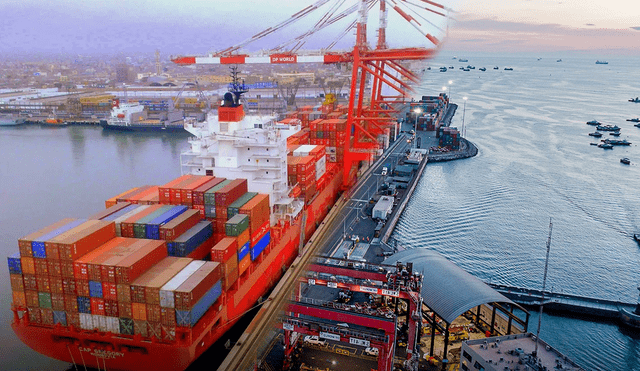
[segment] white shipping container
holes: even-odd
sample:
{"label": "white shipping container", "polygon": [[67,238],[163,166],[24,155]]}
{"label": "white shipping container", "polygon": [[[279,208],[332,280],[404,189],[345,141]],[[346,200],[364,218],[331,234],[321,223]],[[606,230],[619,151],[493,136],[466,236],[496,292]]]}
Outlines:
{"label": "white shipping container", "polygon": [[201,267],[205,264],[205,262],[196,260],[191,262],[184,268],[175,276],[164,285],[160,290],[160,306],[167,308],[175,308],[174,291],[183,283],[195,272]]}
{"label": "white shipping container", "polygon": [[102,315],[92,315],[92,318],[93,328],[103,332],[107,332],[108,331],[107,327],[107,323],[106,316]]}
{"label": "white shipping container", "polygon": [[333,163],[337,162],[337,156],[335,154],[331,154],[327,156],[329,157],[328,158],[329,162],[333,162]]}
{"label": "white shipping container", "polygon": [[81,329],[89,330],[93,330],[93,322],[92,315],[90,314],[80,313],[79,316]]}
{"label": "white shipping container", "polygon": [[294,149],[293,156],[301,157],[308,156],[309,156],[311,151],[317,147],[316,145],[302,145],[295,150]]}
{"label": "white shipping container", "polygon": [[327,146],[326,149],[327,154],[331,155],[335,155],[337,153],[336,151],[336,147],[331,147]]}
{"label": "white shipping container", "polygon": [[326,157],[324,156],[317,161],[315,165],[316,173],[316,180],[318,180],[325,174],[326,170]]}
{"label": "white shipping container", "polygon": [[151,206],[149,205],[142,205],[122,215],[114,220],[116,229],[116,235],[121,238],[121,223],[125,220],[136,214],[141,212],[147,208]]}
{"label": "white shipping container", "polygon": [[120,329],[119,320],[117,317],[106,317],[107,327],[107,331],[115,334],[119,334],[120,333]]}

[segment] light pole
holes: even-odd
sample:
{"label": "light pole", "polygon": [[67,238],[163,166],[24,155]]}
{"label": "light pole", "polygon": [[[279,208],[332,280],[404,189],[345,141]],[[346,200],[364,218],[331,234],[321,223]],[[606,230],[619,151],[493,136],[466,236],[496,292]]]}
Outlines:
{"label": "light pole", "polygon": [[449,80],[448,82],[449,86],[449,90],[450,100],[452,99],[452,89],[451,85],[453,84],[453,80]]}
{"label": "light pole", "polygon": [[466,97],[467,96],[463,97],[464,102],[463,111],[463,116],[462,129],[464,133],[465,127],[464,121],[465,119],[466,107],[466,103],[468,98]]}
{"label": "light pole", "polygon": [[414,132],[413,147],[415,148],[417,140],[416,141],[417,135],[417,123],[419,114],[422,112],[422,109],[418,108],[417,107],[414,111],[416,115],[415,116]]}

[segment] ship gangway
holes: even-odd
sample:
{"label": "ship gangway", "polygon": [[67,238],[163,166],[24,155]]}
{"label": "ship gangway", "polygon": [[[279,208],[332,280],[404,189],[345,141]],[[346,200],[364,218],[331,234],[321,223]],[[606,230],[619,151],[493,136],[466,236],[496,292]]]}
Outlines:
{"label": "ship gangway", "polygon": [[608,319],[618,319],[620,315],[620,309],[625,309],[632,312],[636,309],[636,304],[619,301],[596,298],[585,296],[545,291],[543,300],[543,294],[542,290],[533,289],[499,284],[487,283],[494,289],[518,304],[531,307],[537,307],[543,304],[545,312],[568,313],[586,315],[590,318],[594,317]]}

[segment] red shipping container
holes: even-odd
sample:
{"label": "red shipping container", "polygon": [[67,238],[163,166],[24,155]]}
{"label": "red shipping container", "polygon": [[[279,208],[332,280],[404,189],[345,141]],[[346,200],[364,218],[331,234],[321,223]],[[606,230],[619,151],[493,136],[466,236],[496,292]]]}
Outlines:
{"label": "red shipping container", "polygon": [[40,308],[41,314],[42,324],[47,325],[54,325],[53,312],[54,311],[50,309]]}
{"label": "red shipping container", "polygon": [[[116,283],[116,266],[129,257],[137,253],[147,245],[150,240],[142,239],[132,239],[128,238],[125,242],[106,253],[108,257],[101,262],[98,261],[100,270],[100,281]],[[94,260],[89,264],[90,272],[91,274],[91,268],[96,260]]]}
{"label": "red shipping container", "polygon": [[101,264],[111,256],[116,251],[122,246],[128,246],[134,243],[137,240],[119,237],[116,237],[87,254],[75,260],[73,264],[74,268],[74,277],[77,279],[82,279],[98,281],[102,281],[102,277]]}
{"label": "red shipping container", "polygon": [[61,277],[49,277],[51,292],[53,294],[63,294],[64,292],[63,282]]}
{"label": "red shipping container", "polygon": [[25,288],[23,277],[22,275],[18,274],[10,274],[10,282],[12,291],[23,292],[24,292]]}
{"label": "red shipping container", "polygon": [[215,198],[216,212],[218,207],[227,207],[241,196],[247,193],[247,179],[237,179],[232,181],[226,186],[215,192]]}
{"label": "red shipping container", "polygon": [[248,242],[250,241],[250,236],[251,236],[249,227],[248,229],[247,227],[239,236],[236,237],[238,247],[239,246],[243,246]]}
{"label": "red shipping container", "polygon": [[216,262],[207,262],[195,272],[183,283],[174,291],[175,299],[175,306],[176,310],[190,310],[198,301],[201,298],[222,278],[222,268],[220,263]]}
{"label": "red shipping container", "polygon": [[[190,209],[179,215],[159,228],[159,235],[161,240],[171,241],[182,234],[202,220],[204,215],[199,212],[198,210]],[[204,214],[204,205],[202,208]]]}
{"label": "red shipping container", "polygon": [[119,317],[119,305],[117,301],[113,300],[105,300],[105,315],[111,317]]}
{"label": "red shipping container", "polygon": [[64,295],[64,301],[65,309],[63,309],[67,312],[67,316],[70,313],[78,313],[78,306],[77,297],[74,295]]}
{"label": "red shipping container", "polygon": [[221,219],[217,218],[212,221],[212,225],[214,233],[225,233],[226,231],[226,219]]}
{"label": "red shipping container", "polygon": [[36,258],[34,258],[34,262],[35,272],[36,276],[48,276],[49,274],[48,268],[48,264],[46,259]]}
{"label": "red shipping container", "polygon": [[151,305],[160,305],[160,289],[172,278],[177,274],[193,260],[188,258],[174,257],[166,257],[143,274],[131,283],[132,301],[144,303]]}
{"label": "red shipping container", "polygon": [[193,205],[204,205],[204,193],[226,179],[217,177],[209,180],[205,183],[193,190]]}
{"label": "red shipping container", "polygon": [[63,293],[66,295],[77,295],[76,288],[76,283],[75,279],[71,278],[64,278],[62,279]]}
{"label": "red shipping container", "polygon": [[147,240],[148,242],[146,246],[145,246],[116,265],[116,283],[123,284],[129,284],[142,274],[152,266],[167,256],[167,247],[165,241],[155,240]]}
{"label": "red shipping container", "polygon": [[159,200],[159,195],[158,186],[150,186],[150,187],[134,196],[124,200],[133,204],[149,204],[151,200]]}
{"label": "red shipping container", "polygon": [[117,287],[115,283],[109,282],[102,282],[103,292],[102,290],[103,298],[106,300],[118,301],[117,291]]}
{"label": "red shipping container", "polygon": [[21,292],[15,291],[13,292],[12,293],[12,300],[13,298],[12,304],[17,307],[23,308],[26,307],[26,297],[25,292]]}
{"label": "red shipping container", "polygon": [[215,262],[225,262],[232,257],[236,255],[238,247],[238,243],[236,238],[232,237],[225,237],[211,249],[211,260]]}
{"label": "red shipping container", "polygon": [[[151,187],[150,185],[144,185],[144,186],[133,188],[126,192],[115,197],[115,201],[118,202],[127,202],[127,200],[134,196],[143,192]],[[113,204],[107,204],[107,202],[105,202],[107,208],[113,206]],[[113,198],[108,200],[106,201],[111,201]]]}
{"label": "red shipping container", "polygon": [[262,228],[265,223],[269,223],[270,217],[270,211],[269,196],[266,194],[258,194],[248,202],[240,208],[239,213],[244,214],[249,216],[249,225],[250,233]]}
{"label": "red shipping container", "polygon": [[132,304],[127,302],[118,302],[118,311],[119,317],[124,318],[128,318],[132,319],[133,317]]}
{"label": "red shipping container", "polygon": [[192,175],[188,174],[175,179],[164,185],[158,187],[159,195],[159,200],[160,204],[170,204],[170,188],[190,178]]}
{"label": "red shipping container", "polygon": [[18,239],[18,245],[21,258],[22,257],[33,257],[32,252],[32,242],[40,237],[66,225],[77,219],[71,218],[66,218],[51,225]]}
{"label": "red shipping container", "polygon": [[155,205],[159,204],[159,193],[157,189],[157,187],[154,191],[140,198],[137,203],[140,205]]}
{"label": "red shipping container", "polygon": [[38,291],[26,290],[25,291],[25,297],[26,305],[27,307],[31,307],[38,308],[40,304],[39,303],[39,296]]}
{"label": "red shipping container", "polygon": [[181,203],[182,199],[181,188],[186,185],[192,182],[196,175],[189,175],[189,177],[179,183],[174,185],[174,186],[169,189],[170,196],[169,203],[173,205],[178,205]]}
{"label": "red shipping container", "polygon": [[142,211],[133,215],[125,220],[121,221],[121,236],[126,237],[135,238],[134,231],[134,225],[136,221],[141,219],[158,210],[163,205],[152,205]]}
{"label": "red shipping container", "polygon": [[217,238],[216,234],[204,242],[193,251],[187,255],[187,258],[198,260],[204,260],[210,258],[211,248],[216,244]]}
{"label": "red shipping container", "polygon": [[161,321],[160,321],[163,326],[171,327],[175,327],[176,325],[175,309],[173,308],[168,308],[162,307],[160,308],[161,316]]}
{"label": "red shipping container", "polygon": [[193,205],[193,208],[199,211],[199,214],[202,220],[203,219],[206,217],[205,209],[204,205]]}
{"label": "red shipping container", "polygon": [[136,187],[121,193],[117,195],[106,200],[105,201],[105,208],[109,208],[117,204],[117,199],[135,191],[139,188],[137,187]]}
{"label": "red shipping container", "polygon": [[56,294],[52,293],[51,295],[51,299],[52,309],[56,311],[64,311],[65,309],[65,298],[63,294]]}
{"label": "red shipping container", "polygon": [[38,289],[39,292],[45,292],[50,293],[51,291],[50,285],[50,281],[48,276],[39,276],[35,275]]}
{"label": "red shipping container", "polygon": [[74,270],[73,261],[59,261],[61,270],[61,276],[64,278],[74,278]]}
{"label": "red shipping container", "polygon": [[25,274],[21,276],[19,274],[18,276],[22,277],[24,285],[24,289],[21,291],[28,290],[37,291],[38,289],[37,284],[37,280],[35,275],[29,275]]}
{"label": "red shipping container", "polygon": [[105,315],[105,300],[101,298],[90,297],[91,314],[96,315]]}
{"label": "red shipping container", "polygon": [[133,303],[131,304],[133,319],[135,320],[139,320],[146,321],[147,317],[145,316],[147,315],[146,308],[146,304],[142,303]]}
{"label": "red shipping container", "polygon": [[[99,246],[116,237],[115,224],[113,221],[89,221],[83,224],[94,223],[81,231],[72,234],[67,238],[63,238],[62,236],[72,231],[67,232],[52,239],[45,243],[45,248],[49,242],[55,245],[59,252],[59,256],[60,260],[74,260],[91,251]],[[55,255],[53,255],[52,259],[55,259]],[[48,254],[49,249],[46,250]]]}
{"label": "red shipping container", "polygon": [[49,276],[62,277],[62,274],[61,261],[57,260],[47,260],[48,268]]}
{"label": "red shipping container", "polygon": [[233,285],[237,280],[239,275],[238,270],[238,261],[236,256],[232,256],[230,259],[223,263],[223,273],[222,286],[223,290],[228,291]]}
{"label": "red shipping container", "polygon": [[181,187],[181,204],[190,206],[193,205],[193,198],[194,200],[193,194],[194,190],[213,179],[213,177],[207,176],[198,176],[194,181]]}
{"label": "red shipping container", "polygon": [[221,207],[215,207],[216,213],[216,219],[220,220],[224,220],[224,221],[228,220],[228,208],[223,206],[219,206]]}
{"label": "red shipping container", "polygon": [[147,304],[146,307],[147,313],[146,315],[147,321],[160,323],[161,321],[161,313],[160,308],[162,308],[158,305],[151,305]]}
{"label": "red shipping container", "polygon": [[238,262],[238,271],[239,275],[243,275],[247,270],[251,263],[250,254],[247,254],[243,259]]}
{"label": "red shipping container", "polygon": [[25,274],[30,274],[35,275],[35,265],[34,258],[30,257],[21,257],[21,261],[22,273]]}
{"label": "red shipping container", "polygon": [[90,296],[89,284],[89,280],[85,280],[77,279],[76,282],[76,288],[77,296],[81,296],[88,297]]}
{"label": "red shipping container", "polygon": [[269,221],[266,221],[261,227],[251,233],[250,245],[253,246],[263,238],[270,230],[270,226]]}
{"label": "red shipping container", "polygon": [[132,302],[131,297],[131,293],[130,286],[127,284],[116,284],[117,300],[120,302],[130,303]]}
{"label": "red shipping container", "polygon": [[66,316],[67,322],[67,326],[69,327],[80,328],[80,324],[79,313],[75,312],[71,313],[67,312]]}

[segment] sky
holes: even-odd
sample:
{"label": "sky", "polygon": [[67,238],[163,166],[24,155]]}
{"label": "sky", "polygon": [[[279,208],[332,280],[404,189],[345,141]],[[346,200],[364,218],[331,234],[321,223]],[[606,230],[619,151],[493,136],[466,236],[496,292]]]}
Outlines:
{"label": "sky", "polygon": [[[0,0],[0,53],[7,55],[40,54],[111,54],[150,53],[157,49],[163,54],[201,55],[237,44],[257,33],[286,19],[316,0],[235,0],[114,0],[107,2],[99,0]],[[422,34],[429,33],[445,41],[443,48],[454,51],[537,52],[564,50],[590,50],[640,54],[640,2],[621,0],[451,0],[440,2],[451,10],[447,19],[428,12],[412,13],[420,24],[420,33],[401,18],[393,9],[389,10],[388,40],[392,46],[432,46]],[[268,48],[310,29],[317,19],[309,16],[281,33],[249,46],[250,51]],[[328,28],[306,44],[304,48],[325,48],[348,24],[347,19]],[[369,38],[374,41],[374,33],[378,26],[378,15],[376,7],[369,14]],[[387,0],[389,9],[395,4],[414,9],[409,3],[427,5],[421,0]],[[354,36],[349,32],[337,46],[346,49],[354,44]],[[340,11],[357,0],[346,0]],[[338,0],[332,0],[320,9],[327,9]],[[355,19],[355,12],[349,20]]]}

